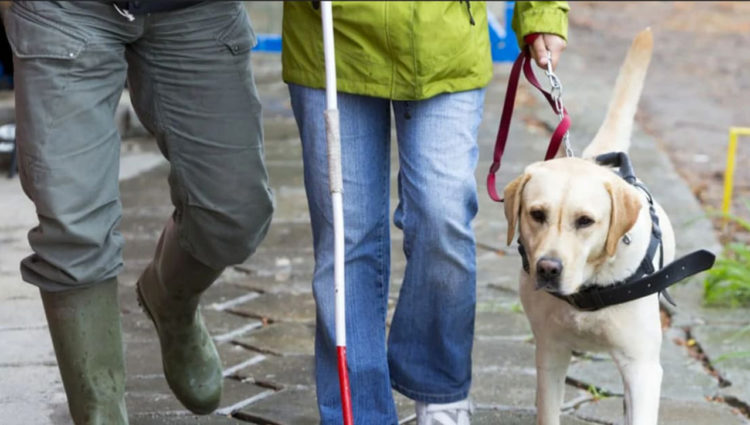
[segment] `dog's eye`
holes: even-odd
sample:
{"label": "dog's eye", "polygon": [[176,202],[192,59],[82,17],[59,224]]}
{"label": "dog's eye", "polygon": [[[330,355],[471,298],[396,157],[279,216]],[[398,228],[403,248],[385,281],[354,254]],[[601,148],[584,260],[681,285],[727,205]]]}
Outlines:
{"label": "dog's eye", "polygon": [[533,220],[539,223],[544,223],[546,220],[546,215],[544,211],[542,210],[533,210],[529,213]]}
{"label": "dog's eye", "polygon": [[577,219],[575,223],[575,224],[578,229],[587,227],[593,224],[594,220],[591,218],[587,216],[582,216],[578,218]]}

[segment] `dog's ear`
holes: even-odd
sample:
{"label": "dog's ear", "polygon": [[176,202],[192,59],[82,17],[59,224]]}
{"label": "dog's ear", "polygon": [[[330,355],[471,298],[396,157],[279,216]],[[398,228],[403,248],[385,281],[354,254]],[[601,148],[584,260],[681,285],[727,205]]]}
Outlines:
{"label": "dog's ear", "polygon": [[520,214],[521,200],[521,194],[524,186],[531,177],[529,173],[524,173],[524,174],[516,178],[507,185],[504,189],[504,211],[508,223],[507,234],[507,246],[512,244],[517,222],[517,220]]}
{"label": "dog's ear", "polygon": [[633,189],[633,188],[623,181],[606,182],[605,186],[611,197],[611,209],[610,224],[605,245],[607,255],[611,257],[615,254],[620,239],[632,228],[636,221],[642,205],[641,199]]}

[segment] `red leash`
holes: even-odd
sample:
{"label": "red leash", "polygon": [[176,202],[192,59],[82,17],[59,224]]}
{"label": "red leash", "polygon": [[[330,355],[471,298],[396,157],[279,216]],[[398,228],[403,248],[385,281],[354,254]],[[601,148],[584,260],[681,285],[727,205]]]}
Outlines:
{"label": "red leash", "polygon": [[[499,169],[508,136],[521,69],[522,69],[527,80],[543,94],[550,104],[555,113],[559,115],[558,106],[550,92],[544,90],[536,78],[532,68],[532,59],[528,48],[521,52],[513,65],[509,79],[502,113],[494,150],[493,159],[487,178],[487,188],[490,198],[497,202],[503,202],[503,198],[498,195],[496,187],[496,173]],[[567,110],[563,106],[562,111],[562,119],[553,133],[544,159],[549,160],[555,156],[571,123]],[[532,44],[539,34],[530,34],[525,39],[528,45]]]}

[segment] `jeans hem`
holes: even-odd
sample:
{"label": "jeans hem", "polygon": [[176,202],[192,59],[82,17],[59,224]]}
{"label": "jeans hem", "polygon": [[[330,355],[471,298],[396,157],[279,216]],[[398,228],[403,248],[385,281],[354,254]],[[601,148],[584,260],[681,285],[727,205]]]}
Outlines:
{"label": "jeans hem", "polygon": [[467,398],[469,393],[468,389],[458,392],[449,394],[427,393],[414,390],[407,388],[392,381],[391,384],[392,388],[407,397],[415,401],[426,403],[449,403],[463,400]]}

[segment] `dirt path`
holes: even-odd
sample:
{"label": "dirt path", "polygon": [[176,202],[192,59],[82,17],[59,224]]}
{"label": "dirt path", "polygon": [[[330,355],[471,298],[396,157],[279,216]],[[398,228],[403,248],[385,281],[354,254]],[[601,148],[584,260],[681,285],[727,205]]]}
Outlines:
{"label": "dirt path", "polygon": [[[595,72],[600,68],[618,66],[622,59],[618,50],[610,46],[629,43],[635,33],[649,25],[654,32],[655,48],[637,119],[646,131],[656,138],[704,206],[720,209],[722,200],[729,126],[750,127],[750,4],[742,2],[618,2],[584,3],[571,3],[571,45],[591,49],[591,56],[597,59],[590,72]],[[750,216],[750,210],[745,204],[750,198],[750,137],[739,142],[735,179],[733,212],[746,218]],[[734,234],[735,238],[750,239],[747,235]]]}

